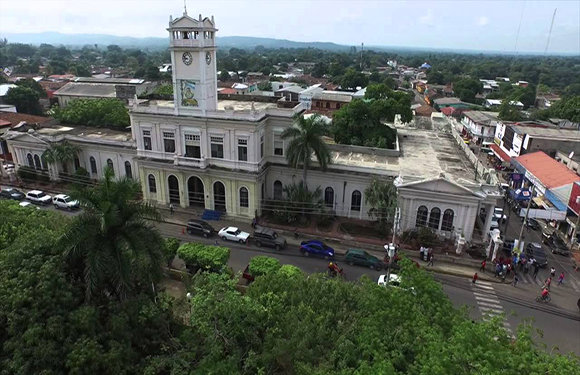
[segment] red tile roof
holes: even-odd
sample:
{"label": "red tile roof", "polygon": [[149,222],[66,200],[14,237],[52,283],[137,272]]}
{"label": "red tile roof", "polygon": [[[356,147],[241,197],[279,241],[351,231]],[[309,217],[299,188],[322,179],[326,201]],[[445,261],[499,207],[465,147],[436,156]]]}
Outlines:
{"label": "red tile roof", "polygon": [[0,121],[4,121],[10,123],[12,127],[17,125],[21,122],[24,121],[29,124],[41,123],[40,124],[53,120],[51,117],[47,117],[37,116],[19,113],[7,112],[0,112]]}
{"label": "red tile roof", "polygon": [[218,94],[235,94],[236,92],[236,90],[232,88],[225,88],[218,91]]}
{"label": "red tile roof", "polygon": [[441,108],[441,112],[447,116],[451,116],[453,114],[454,110],[454,108],[452,107],[446,107],[442,109]]}
{"label": "red tile roof", "polygon": [[548,189],[554,188],[570,184],[580,180],[580,176],[575,173],[559,162],[552,158],[542,151],[532,153],[523,155],[516,158],[515,160],[523,166],[527,171],[535,176]]}

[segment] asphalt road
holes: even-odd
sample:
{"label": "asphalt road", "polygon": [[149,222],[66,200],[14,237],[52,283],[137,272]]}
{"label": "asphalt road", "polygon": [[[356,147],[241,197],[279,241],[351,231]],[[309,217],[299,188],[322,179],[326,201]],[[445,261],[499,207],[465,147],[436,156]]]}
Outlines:
{"label": "asphalt road", "polygon": [[[484,313],[499,314],[506,314],[506,328],[514,333],[519,324],[531,318],[534,327],[543,331],[543,338],[536,336],[536,342],[546,344],[548,352],[556,345],[561,353],[573,352],[580,356],[580,311],[568,307],[573,305],[571,300],[579,297],[571,287],[557,289],[553,286],[553,304],[546,305],[535,302],[535,298],[539,293],[539,286],[522,282],[515,288],[508,284],[482,283],[474,287],[468,279],[436,274],[432,274],[436,280],[441,282],[444,290],[456,307],[467,306],[470,310],[470,315],[475,319],[481,319]],[[326,272],[327,260],[301,256],[297,249],[289,247],[279,252],[269,248],[258,248],[253,245],[242,245],[231,242],[225,243],[217,238],[207,239],[182,233],[183,226],[160,222],[157,226],[162,236],[178,238],[182,241],[193,241],[212,244],[217,240],[220,245],[232,248],[229,265],[236,271],[243,271],[251,258],[258,255],[267,255],[279,259],[282,264],[293,264],[307,273]],[[343,267],[348,280],[355,280],[365,275],[376,281],[382,272],[363,267],[346,265],[339,257],[336,261]],[[570,261],[548,253],[550,264],[560,264],[564,270],[572,266]],[[527,240],[540,240],[538,233],[532,232],[527,235]],[[78,215],[80,211],[57,210],[68,216]],[[176,268],[184,267],[183,263],[177,260],[173,263]],[[558,298],[571,302],[567,305],[558,304]],[[510,221],[508,225],[514,230],[518,224]],[[53,205],[40,208],[47,210],[55,210]],[[548,271],[542,269],[542,278]],[[571,273],[570,278],[579,277]]]}

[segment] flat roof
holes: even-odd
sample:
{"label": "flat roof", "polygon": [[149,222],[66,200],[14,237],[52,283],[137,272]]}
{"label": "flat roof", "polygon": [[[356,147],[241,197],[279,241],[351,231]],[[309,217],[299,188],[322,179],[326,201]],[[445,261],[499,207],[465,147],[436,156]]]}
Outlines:
{"label": "flat roof", "polygon": [[467,160],[451,135],[434,131],[402,129],[398,128],[399,145],[401,152],[400,156],[385,156],[374,154],[365,154],[353,152],[337,151],[332,151],[333,164],[343,166],[364,167],[374,169],[376,173],[380,171],[392,176],[414,177],[419,179],[434,178],[439,177],[442,172],[447,178],[457,183],[471,185],[475,184],[475,170]]}
{"label": "flat roof", "polygon": [[512,127],[515,133],[524,135],[526,134],[534,138],[545,138],[556,139],[574,142],[580,142],[580,134],[578,130],[570,129],[551,128],[533,126],[517,125]]}
{"label": "flat roof", "polygon": [[257,102],[248,101],[230,100],[218,100],[218,110],[224,110],[228,107],[233,107],[237,111],[247,110],[251,110],[253,105],[255,109],[259,111],[269,108],[277,108],[277,103]]}
{"label": "flat roof", "polygon": [[54,95],[82,96],[91,97],[115,98],[116,96],[115,86],[111,84],[89,83],[76,83],[70,82],[56,91]]}
{"label": "flat roof", "polygon": [[85,77],[78,77],[72,80],[73,82],[84,83],[92,83],[115,84],[132,84],[136,85],[145,83],[145,79],[131,78],[107,78]]}
{"label": "flat roof", "polygon": [[346,93],[330,92],[325,91],[314,94],[312,98],[314,100],[321,100],[334,101],[343,102],[347,103],[352,101],[353,100],[352,93]]}
{"label": "flat roof", "polygon": [[464,116],[469,118],[473,121],[477,123],[485,124],[489,124],[493,121],[496,121],[498,117],[498,113],[496,112],[480,111],[467,111],[469,112],[464,112]]}
{"label": "flat roof", "polygon": [[463,102],[458,98],[454,97],[450,97],[448,98],[442,98],[436,99],[433,101],[437,104],[458,104]]}

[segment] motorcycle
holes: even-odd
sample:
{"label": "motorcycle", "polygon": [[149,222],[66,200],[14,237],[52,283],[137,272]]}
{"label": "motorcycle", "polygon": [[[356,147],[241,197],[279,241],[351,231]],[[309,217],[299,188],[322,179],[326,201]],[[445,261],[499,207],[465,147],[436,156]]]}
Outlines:
{"label": "motorcycle", "polygon": [[551,301],[551,297],[549,295],[545,297],[542,297],[541,295],[536,298],[537,303],[538,302],[549,303]]}

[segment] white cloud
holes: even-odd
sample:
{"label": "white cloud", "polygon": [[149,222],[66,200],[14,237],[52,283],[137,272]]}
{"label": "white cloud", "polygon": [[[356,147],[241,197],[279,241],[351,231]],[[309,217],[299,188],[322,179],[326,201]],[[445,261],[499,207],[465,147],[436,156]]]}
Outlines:
{"label": "white cloud", "polygon": [[477,20],[477,25],[480,26],[485,26],[489,24],[489,19],[487,17],[483,16]]}
{"label": "white cloud", "polygon": [[428,11],[427,15],[425,15],[419,18],[419,22],[424,25],[430,26],[434,26],[434,18],[430,9]]}

